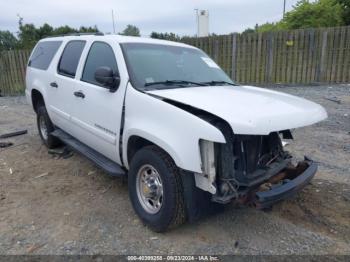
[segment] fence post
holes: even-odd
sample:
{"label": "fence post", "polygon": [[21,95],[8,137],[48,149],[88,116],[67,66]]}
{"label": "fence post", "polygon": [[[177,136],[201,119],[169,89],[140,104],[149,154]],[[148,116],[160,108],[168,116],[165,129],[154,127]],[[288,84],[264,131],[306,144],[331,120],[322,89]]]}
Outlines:
{"label": "fence post", "polygon": [[231,79],[235,81],[236,79],[236,57],[237,41],[237,35],[235,32],[232,36],[232,56],[231,75]]}
{"label": "fence post", "polygon": [[317,80],[318,82],[322,82],[322,80],[326,78],[324,76],[325,72],[326,54],[327,46],[328,32],[327,30],[323,32],[322,37],[321,58],[320,56],[320,60],[319,67],[317,74]]}
{"label": "fence post", "polygon": [[217,64],[219,61],[219,41],[217,36],[214,42],[214,59]]}
{"label": "fence post", "polygon": [[2,90],[4,83],[4,73],[1,71],[3,71],[2,60],[2,53],[0,50],[0,97],[4,95]]}
{"label": "fence post", "polygon": [[266,79],[268,83],[271,83],[272,78],[273,66],[273,48],[274,40],[273,35],[271,32],[268,34],[267,49],[267,53],[268,57],[267,58],[266,75],[265,79]]}

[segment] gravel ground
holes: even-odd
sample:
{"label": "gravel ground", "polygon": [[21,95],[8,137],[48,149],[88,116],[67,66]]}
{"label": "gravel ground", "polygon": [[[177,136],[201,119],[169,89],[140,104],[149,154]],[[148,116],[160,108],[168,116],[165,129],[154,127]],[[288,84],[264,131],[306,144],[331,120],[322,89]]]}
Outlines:
{"label": "gravel ground", "polygon": [[[35,116],[23,97],[0,98],[0,134],[18,129],[28,129],[28,134],[4,140],[13,142],[14,146],[0,150],[0,254],[164,254],[350,254],[350,85],[338,86],[294,87],[272,88],[276,90],[307,98],[323,105],[329,113],[329,118],[321,123],[294,131],[295,140],[286,148],[298,158],[308,155],[319,163],[319,171],[312,183],[294,198],[275,205],[271,212],[263,212],[251,208],[230,206],[223,212],[192,224],[188,224],[164,234],[153,233],[141,223],[133,211],[128,198],[127,185],[122,179],[109,177],[83,157],[77,154],[68,159],[57,158],[49,154],[41,142],[36,129]],[[335,97],[342,102],[338,103],[325,99]]]}

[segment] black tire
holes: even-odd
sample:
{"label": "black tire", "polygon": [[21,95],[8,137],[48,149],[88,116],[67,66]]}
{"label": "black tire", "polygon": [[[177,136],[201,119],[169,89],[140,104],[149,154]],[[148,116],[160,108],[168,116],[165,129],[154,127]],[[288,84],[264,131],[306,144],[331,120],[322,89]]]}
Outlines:
{"label": "black tire", "polygon": [[[54,148],[60,145],[60,140],[50,134],[54,131],[54,126],[51,121],[44,105],[40,105],[37,109],[37,125],[39,134],[44,144],[50,149]],[[42,130],[41,125],[45,125],[46,131],[47,129],[47,134],[46,136],[44,135]],[[43,119],[42,121],[40,120]]]}
{"label": "black tire", "polygon": [[[128,176],[128,182],[129,194],[131,202],[135,211],[142,221],[155,232],[162,232],[179,225],[185,222],[186,216],[182,182],[181,180],[181,176],[177,167],[169,155],[159,148],[155,146],[147,146],[138,151],[132,159]],[[140,169],[146,165],[150,165],[156,169],[160,176],[163,188],[162,203],[159,211],[154,214],[150,214],[142,205],[138,196],[137,189],[137,175]]]}

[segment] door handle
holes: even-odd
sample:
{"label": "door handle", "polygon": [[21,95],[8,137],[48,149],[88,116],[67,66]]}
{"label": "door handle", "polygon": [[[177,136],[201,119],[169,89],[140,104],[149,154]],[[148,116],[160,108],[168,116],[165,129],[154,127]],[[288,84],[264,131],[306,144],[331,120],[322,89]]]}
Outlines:
{"label": "door handle", "polygon": [[85,94],[81,91],[77,91],[75,93],[74,91],[74,95],[77,97],[85,99],[83,98],[85,98]]}
{"label": "door handle", "polygon": [[50,85],[51,87],[58,88],[58,84],[55,82],[51,82]]}

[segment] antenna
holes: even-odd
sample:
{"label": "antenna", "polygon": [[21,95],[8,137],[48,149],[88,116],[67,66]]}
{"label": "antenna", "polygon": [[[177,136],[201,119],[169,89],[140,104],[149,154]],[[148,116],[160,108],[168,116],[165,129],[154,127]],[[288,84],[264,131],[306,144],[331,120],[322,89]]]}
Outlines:
{"label": "antenna", "polygon": [[283,19],[285,17],[286,7],[286,0],[284,0],[284,4],[283,13]]}
{"label": "antenna", "polygon": [[115,26],[114,13],[113,8],[112,10],[112,17],[113,31],[114,35],[115,33]]}

